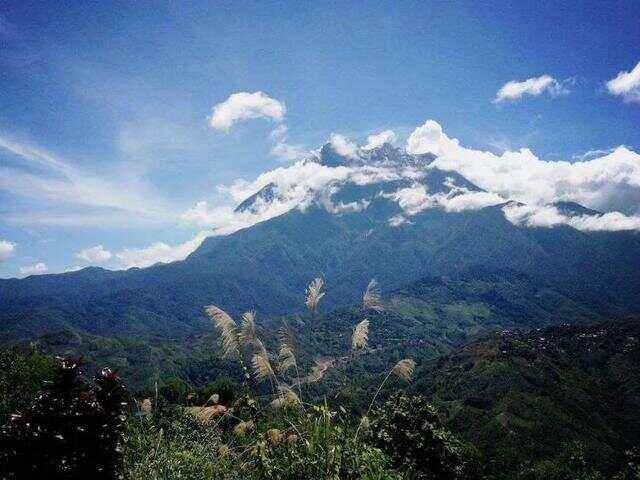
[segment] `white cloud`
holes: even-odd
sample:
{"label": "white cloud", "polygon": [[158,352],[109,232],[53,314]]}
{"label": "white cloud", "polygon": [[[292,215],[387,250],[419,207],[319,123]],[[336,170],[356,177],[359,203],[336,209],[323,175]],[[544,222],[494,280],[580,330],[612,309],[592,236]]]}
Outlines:
{"label": "white cloud", "polygon": [[333,149],[340,155],[353,159],[358,158],[358,149],[357,145],[349,140],[345,136],[336,133],[332,133],[329,138],[329,142]]}
{"label": "white cloud", "polygon": [[423,184],[416,183],[410,187],[400,189],[390,194],[383,194],[384,197],[396,200],[406,215],[412,216],[428,208],[441,208],[448,212],[458,212],[481,209],[486,207],[505,203],[505,199],[494,193],[479,191],[470,191],[465,188],[455,186],[449,182],[450,191],[446,193],[429,194],[427,189]]}
{"label": "white cloud", "polygon": [[334,185],[321,192],[319,198],[319,203],[330,213],[338,215],[349,213],[355,213],[363,211],[370,205],[370,201],[366,199],[362,199],[347,203],[342,202],[334,203],[332,196],[340,191],[338,187]]}
{"label": "white cloud", "polygon": [[390,194],[383,195],[396,201],[406,214],[412,216],[428,208],[432,208],[438,205],[433,197],[428,194],[425,185],[415,183],[413,186],[397,190],[397,191]]}
{"label": "white cloud", "polygon": [[638,211],[640,204],[640,155],[624,147],[619,147],[606,155],[583,162],[547,161],[540,160],[528,148],[517,151],[507,151],[498,156],[490,152],[468,149],[461,146],[457,140],[448,137],[437,122],[429,121],[411,133],[406,149],[412,153],[432,152],[439,157],[430,164],[430,168],[455,171],[485,190],[492,192],[506,199],[513,199],[526,204],[543,205],[563,201],[572,201],[594,209],[603,211],[616,210],[631,212]]}
{"label": "white cloud", "polygon": [[285,142],[276,143],[270,152],[270,154],[282,160],[289,161],[293,161],[302,159],[308,156],[310,153],[307,149],[300,145],[295,145],[289,144]]}
{"label": "white cloud", "polygon": [[285,104],[271,97],[260,91],[251,93],[247,92],[238,92],[231,95],[224,101],[214,106],[212,115],[210,119],[210,126],[217,130],[228,132],[234,123],[245,120],[259,118],[269,119],[280,122],[284,117],[286,111]]}
{"label": "white cloud", "polygon": [[15,249],[16,244],[13,243],[5,240],[0,240],[0,262],[5,260],[9,258],[13,253]]}
{"label": "white cloud", "polygon": [[503,207],[503,211],[507,220],[517,225],[548,228],[562,225],[566,225],[582,231],[613,231],[640,230],[640,216],[630,216],[617,212],[610,212],[600,215],[564,215],[553,205],[539,206],[510,204]]}
{"label": "white cloud", "polygon": [[33,265],[22,267],[19,269],[21,274],[26,276],[43,274],[47,272],[48,268],[45,263],[40,262]]}
{"label": "white cloud", "polygon": [[625,215],[619,212],[609,212],[602,215],[584,215],[571,218],[568,224],[579,230],[588,231],[612,231],[635,230],[640,230],[640,216],[631,216]]}
{"label": "white cloud", "polygon": [[640,61],[631,71],[621,71],[615,78],[608,81],[606,85],[608,91],[613,95],[622,97],[625,101],[632,102],[640,102]]}
{"label": "white cloud", "polygon": [[228,195],[236,204],[248,198],[268,185],[273,185],[276,196],[268,202],[259,197],[250,210],[235,212],[232,206],[214,206],[205,201],[198,202],[195,206],[183,213],[182,218],[183,222],[213,229],[213,235],[225,235],[283,214],[295,208],[303,210],[314,202],[318,202],[333,213],[342,213],[361,210],[369,205],[365,202],[339,203],[335,206],[329,197],[343,184],[349,182],[359,185],[364,185],[386,181],[398,180],[402,178],[419,178],[425,174],[404,167],[400,169],[389,166],[380,166],[364,165],[330,167],[313,161],[298,161],[292,165],[278,168],[262,174],[253,182],[242,180],[237,181],[228,186],[217,186],[218,192]]}
{"label": "white cloud", "polygon": [[396,134],[391,130],[386,130],[377,134],[369,135],[367,138],[365,145],[361,148],[365,151],[372,150],[381,146],[387,143],[393,143],[396,139]]}
{"label": "white cloud", "polygon": [[506,219],[514,224],[532,227],[550,227],[565,224],[567,218],[562,215],[555,206],[550,206],[520,205],[513,203],[503,207],[503,211]]}
{"label": "white cloud", "polygon": [[478,210],[487,207],[505,203],[505,199],[498,195],[492,192],[476,191],[469,191],[463,188],[453,189],[449,195],[441,196],[437,201],[444,210],[450,212],[458,212],[474,210]]}
{"label": "white cloud", "polygon": [[394,228],[404,224],[411,224],[411,223],[407,218],[402,215],[396,215],[388,219],[388,222],[389,226],[394,227]]}
{"label": "white cloud", "polygon": [[459,142],[455,139],[450,139],[444,133],[440,124],[433,120],[427,120],[423,125],[416,128],[410,135],[407,140],[406,151],[411,154],[420,154],[431,153],[437,156],[444,155],[448,153],[454,153],[459,147]]}
{"label": "white cloud", "polygon": [[193,238],[177,245],[172,245],[162,242],[156,242],[148,247],[137,249],[124,249],[115,255],[126,268],[137,267],[147,267],[159,263],[168,263],[180,260],[184,260],[187,256],[200,246],[201,242],[211,233],[203,231],[199,233]]}
{"label": "white cloud", "polygon": [[[0,167],[0,190],[5,190],[19,196],[46,201],[48,210],[57,205],[62,206],[68,211],[64,214],[78,215],[78,220],[82,226],[82,214],[88,209],[92,209],[90,218],[96,219],[105,214],[119,213],[121,219],[124,216],[167,221],[172,215],[157,198],[155,192],[144,183],[139,172],[125,165],[120,165],[122,171],[103,172],[98,175],[84,171],[40,148],[10,140],[0,135],[0,148],[11,155],[20,162],[18,168]],[[54,219],[49,224],[56,224]],[[70,208],[76,209],[69,213]],[[27,213],[24,218],[30,218]],[[41,220],[47,220],[45,215]],[[20,215],[15,219],[19,221]]]}
{"label": "white cloud", "polygon": [[76,257],[87,262],[91,264],[102,264],[106,262],[112,258],[112,253],[104,248],[103,245],[98,245],[93,247],[82,250],[80,252],[76,253]]}
{"label": "white cloud", "polygon": [[546,92],[552,95],[556,95],[567,92],[566,87],[555,79],[549,75],[541,75],[543,76],[531,78],[523,81],[510,81],[503,85],[497,93],[494,102],[513,101],[521,99],[524,96],[538,96]]}

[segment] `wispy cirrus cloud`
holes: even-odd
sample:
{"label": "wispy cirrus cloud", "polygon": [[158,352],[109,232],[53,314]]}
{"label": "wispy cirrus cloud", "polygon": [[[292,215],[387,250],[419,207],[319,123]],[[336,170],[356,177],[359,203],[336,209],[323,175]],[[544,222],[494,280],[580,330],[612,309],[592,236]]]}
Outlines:
{"label": "wispy cirrus cloud", "polygon": [[[7,216],[7,220],[21,224],[23,213],[25,221],[39,217],[35,223],[46,224],[57,224],[54,217],[62,215],[67,225],[77,224],[82,226],[88,220],[94,222],[99,221],[100,217],[118,215],[122,222],[127,217],[135,217],[138,222],[153,221],[166,221],[172,217],[170,210],[159,200],[156,192],[142,180],[138,172],[123,165],[119,171],[98,175],[79,168],[67,161],[39,147],[13,140],[0,133],[0,153],[13,161],[15,166],[0,167],[0,189],[20,197],[30,198],[40,202],[43,208],[33,212],[23,212]],[[42,210],[49,210],[50,214],[42,214]]]}
{"label": "wispy cirrus cloud", "polygon": [[615,96],[619,96],[624,100],[628,102],[640,102],[640,62],[631,70],[619,72],[617,76],[606,83],[606,87],[609,93]]}
{"label": "wispy cirrus cloud", "polygon": [[128,248],[116,253],[116,257],[124,268],[139,267],[147,267],[159,263],[168,263],[184,259],[198,247],[206,237],[210,235],[210,232],[204,231],[199,233],[194,237],[182,243],[171,245],[164,242],[157,242],[147,247],[139,248]]}

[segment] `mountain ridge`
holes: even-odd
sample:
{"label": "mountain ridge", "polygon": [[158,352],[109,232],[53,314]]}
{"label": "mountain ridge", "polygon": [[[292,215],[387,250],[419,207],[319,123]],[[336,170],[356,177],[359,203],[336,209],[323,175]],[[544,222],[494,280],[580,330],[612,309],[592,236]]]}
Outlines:
{"label": "mountain ridge", "polygon": [[[375,277],[386,292],[428,276],[452,275],[474,265],[492,270],[508,268],[559,288],[566,294],[598,311],[616,314],[640,312],[640,273],[634,265],[640,264],[640,236],[635,232],[582,232],[564,224],[546,228],[517,225],[507,220],[501,203],[470,209],[457,209],[430,202],[486,193],[459,174],[429,167],[420,172],[409,166],[410,173],[401,177],[374,166],[399,161],[403,170],[405,154],[387,146],[367,154],[367,177],[342,177],[343,181],[331,182],[318,192],[313,191],[304,205],[227,235],[209,237],[184,260],[145,268],[114,271],[93,268],[69,273],[0,280],[0,320],[5,338],[16,336],[16,331],[28,337],[56,326],[71,325],[92,333],[143,333],[150,331],[171,338],[200,331],[206,323],[202,307],[213,302],[235,314],[254,308],[266,315],[282,315],[302,308],[305,287],[316,275],[326,278],[328,308],[354,303],[370,279]],[[253,195],[240,204],[250,210],[263,197]],[[283,193],[270,186],[267,197]],[[562,206],[584,213],[576,203]],[[341,155],[339,160],[348,166],[353,160]]]}

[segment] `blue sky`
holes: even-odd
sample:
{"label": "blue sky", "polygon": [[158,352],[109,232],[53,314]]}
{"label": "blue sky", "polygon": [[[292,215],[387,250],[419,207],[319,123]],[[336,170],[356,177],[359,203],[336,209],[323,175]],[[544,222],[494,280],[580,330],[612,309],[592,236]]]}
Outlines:
{"label": "blue sky", "polygon": [[[275,141],[269,134],[277,124],[287,125],[286,143],[303,150],[317,148],[335,132],[362,143],[367,135],[391,128],[400,147],[412,131],[428,119],[436,119],[449,136],[470,148],[498,153],[527,147],[544,161],[575,160],[587,152],[623,146],[640,152],[640,90],[629,76],[615,94],[606,84],[623,72],[631,74],[640,61],[640,3],[636,1],[608,2],[192,2],[6,2],[0,8],[0,242],[0,276],[7,277],[41,271],[56,272],[93,263],[118,268],[117,252],[155,246],[161,251],[194,238],[203,228],[184,221],[184,213],[205,200],[210,205],[227,205],[233,201],[215,188],[241,178],[251,181],[261,173],[287,164],[271,152]],[[261,92],[285,107],[282,119],[264,118],[235,122],[228,131],[211,128],[212,109],[236,92]],[[495,101],[499,91],[508,82],[544,77],[552,79],[536,86],[517,84],[510,97]],[[81,258],[81,251],[101,245],[110,255],[94,250]]]}

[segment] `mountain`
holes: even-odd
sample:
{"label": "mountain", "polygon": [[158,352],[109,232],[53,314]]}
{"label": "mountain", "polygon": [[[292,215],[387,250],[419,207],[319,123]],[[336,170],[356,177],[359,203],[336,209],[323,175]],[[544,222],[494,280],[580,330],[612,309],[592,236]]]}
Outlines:
{"label": "mountain", "polygon": [[[95,335],[133,334],[178,339],[200,332],[207,325],[202,306],[214,303],[235,314],[254,308],[263,316],[284,314],[301,308],[305,287],[313,277],[322,276],[327,284],[326,309],[355,302],[370,279],[375,278],[387,293],[424,278],[453,276],[472,267],[487,271],[508,270],[525,275],[598,314],[620,315],[640,311],[640,236],[634,232],[584,232],[565,225],[546,228],[520,226],[506,220],[502,203],[486,202],[486,192],[457,173],[432,168],[430,155],[412,156],[386,145],[355,158],[339,154],[329,145],[302,166],[325,182],[317,189],[309,188],[309,177],[300,177],[306,189],[298,204],[284,213],[228,235],[208,237],[185,261],[115,272],[92,267],[76,272],[0,281],[0,340],[29,339],[41,333],[69,328]],[[284,198],[288,203],[301,188],[270,182],[237,208],[248,215]],[[564,206],[584,214],[579,205]]]}

